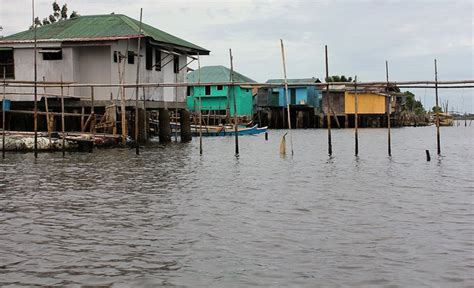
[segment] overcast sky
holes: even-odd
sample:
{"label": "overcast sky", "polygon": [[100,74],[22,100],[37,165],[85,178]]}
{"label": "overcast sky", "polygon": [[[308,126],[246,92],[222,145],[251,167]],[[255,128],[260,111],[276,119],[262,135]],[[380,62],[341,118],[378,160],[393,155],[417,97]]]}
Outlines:
{"label": "overcast sky", "polygon": [[[434,58],[438,61],[438,80],[473,80],[473,1],[467,0],[433,1],[385,1],[247,0],[194,1],[174,0],[153,1],[149,0],[116,0],[112,1],[98,0],[70,0],[59,4],[67,3],[70,11],[75,10],[81,15],[119,13],[138,19],[140,8],[144,8],[144,22],[210,50],[211,56],[202,57],[201,65],[229,65],[228,49],[233,48],[235,70],[259,82],[274,78],[283,78],[279,38],[285,42],[288,78],[324,77],[324,44],[329,46],[329,74],[358,75],[360,81],[385,80],[385,60],[389,61],[390,79],[395,81],[412,80],[434,80]],[[0,0],[0,24],[4,28],[0,33],[5,36],[24,30],[31,24],[31,0]],[[440,90],[441,101],[448,100],[451,108],[463,112],[473,112],[474,89]],[[429,89],[412,90],[427,108],[434,106],[434,93]],[[42,19],[51,13],[51,0],[36,0],[36,12]]]}

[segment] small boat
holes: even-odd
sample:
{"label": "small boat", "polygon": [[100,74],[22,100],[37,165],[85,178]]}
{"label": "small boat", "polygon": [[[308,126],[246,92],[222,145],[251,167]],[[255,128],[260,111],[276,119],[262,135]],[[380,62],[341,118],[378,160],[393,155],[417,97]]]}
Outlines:
{"label": "small boat", "polygon": [[[235,136],[236,131],[233,125],[215,125],[217,126],[201,125],[203,126],[192,124],[191,129],[193,136],[200,136],[200,131],[202,128],[202,136]],[[241,126],[239,124],[237,132],[239,136],[246,135],[256,135],[267,132],[267,127],[260,127],[259,128],[257,124],[251,127]],[[171,123],[171,129],[180,129],[180,124]]]}

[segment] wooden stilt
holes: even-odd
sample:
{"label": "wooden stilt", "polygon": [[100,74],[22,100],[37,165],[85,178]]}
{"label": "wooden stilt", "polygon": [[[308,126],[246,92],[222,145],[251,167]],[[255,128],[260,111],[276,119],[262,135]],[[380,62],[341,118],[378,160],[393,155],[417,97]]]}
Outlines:
{"label": "wooden stilt", "polygon": [[233,76],[233,60],[232,51],[233,50],[229,49],[230,59],[231,68],[230,77],[230,82],[232,83],[230,87],[232,91],[233,104],[234,110],[234,121],[235,141],[235,157],[239,158],[239,152],[238,131],[238,125],[237,108],[235,90],[235,88],[233,84],[234,79]]}
{"label": "wooden stilt", "polygon": [[34,0],[32,0],[32,15],[34,35],[34,157],[37,158],[38,154],[38,144],[37,146],[38,138],[38,123],[37,114],[38,110],[37,103],[37,32],[35,20],[35,11]]}
{"label": "wooden stilt", "polygon": [[61,121],[62,139],[62,156],[65,157],[65,136],[66,138],[65,131],[65,126],[64,105],[64,91],[62,81],[63,83],[62,74],[61,77],[61,88],[60,86],[61,92]]}
{"label": "wooden stilt", "polygon": [[[202,97],[201,95],[202,91],[203,90],[199,89],[199,145],[200,155],[204,154],[203,153],[202,140]],[[200,63],[200,57],[199,52],[197,56],[198,60],[198,87],[203,88],[199,86],[200,82],[200,74],[201,70]]]}
{"label": "wooden stilt", "polygon": [[434,62],[435,70],[435,86],[436,106],[436,119],[437,139],[437,154],[439,155],[441,154],[440,139],[440,126],[439,107],[438,87],[437,68],[437,61],[435,58]]}
{"label": "wooden stilt", "polygon": [[[326,117],[327,121],[328,142],[328,152],[329,156],[332,156],[332,146],[331,125],[331,121],[330,117],[331,109],[331,100],[329,88],[329,82],[326,87],[327,97],[327,106],[328,104]],[[328,65],[328,52],[327,45],[325,45],[325,54],[326,74],[326,83],[328,79],[329,78]]]}
{"label": "wooden stilt", "polygon": [[5,157],[5,140],[6,128],[5,130],[6,124],[6,105],[5,101],[6,87],[6,68],[4,65],[3,70],[3,88],[2,107],[2,159],[6,158]]}
{"label": "wooden stilt", "polygon": [[357,82],[357,74],[354,79],[355,85],[355,108],[354,122],[355,130],[355,155],[357,158],[359,150],[358,143],[358,101]]}
{"label": "wooden stilt", "polygon": [[[48,143],[50,150],[52,146],[51,134],[52,130],[51,120],[49,113],[48,97],[46,91],[46,86],[43,86],[44,95],[45,104],[46,118],[47,127],[48,135]],[[43,75],[43,85],[45,84],[45,78]]]}
{"label": "wooden stilt", "polygon": [[290,107],[289,97],[288,92],[288,83],[286,67],[285,54],[284,46],[283,41],[284,40],[280,39],[281,47],[282,60],[283,64],[284,75],[285,85],[285,89],[287,113],[287,117],[290,140],[290,147],[292,156],[294,154],[293,147],[293,143],[291,127]]}
{"label": "wooden stilt", "polygon": [[143,8],[141,8],[140,11],[140,18],[138,36],[137,55],[138,53],[137,60],[136,85],[135,94],[136,98],[135,109],[135,137],[136,155],[139,155],[139,114],[138,110],[139,100],[139,90],[138,85],[139,81],[141,56],[140,57],[141,51],[141,44],[142,16]]}
{"label": "wooden stilt", "polygon": [[388,62],[389,61],[386,61],[386,71],[387,91],[388,97],[387,114],[387,118],[388,140],[388,155],[391,156],[391,119],[390,121],[391,115],[391,98],[389,84]]}

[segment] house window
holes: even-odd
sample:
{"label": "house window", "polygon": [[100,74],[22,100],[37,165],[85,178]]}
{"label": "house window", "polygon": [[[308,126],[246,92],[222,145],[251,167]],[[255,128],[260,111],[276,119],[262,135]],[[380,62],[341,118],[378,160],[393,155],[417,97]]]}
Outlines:
{"label": "house window", "polygon": [[211,95],[211,86],[205,86],[205,95]]}
{"label": "house window", "polygon": [[223,86],[222,85],[218,85],[217,88],[218,91],[222,91],[223,90]]}
{"label": "house window", "polygon": [[128,60],[128,64],[134,64],[135,54],[136,53],[132,51],[128,51],[127,60]]}
{"label": "house window", "polygon": [[113,60],[114,62],[118,62],[118,55],[117,51],[114,51],[113,56]]}
{"label": "house window", "polygon": [[174,55],[174,72],[175,74],[179,73],[179,57],[178,55]]}
{"label": "house window", "polygon": [[43,60],[47,61],[50,60],[62,60],[62,49],[52,48],[45,48],[38,52],[41,53],[43,56]]}
{"label": "house window", "polygon": [[158,49],[156,49],[155,52],[155,71],[161,71],[161,51]]}
{"label": "house window", "polygon": [[191,96],[191,88],[189,85],[187,88],[187,96]]}
{"label": "house window", "polygon": [[11,48],[0,48],[0,73],[1,79],[6,78],[14,78],[14,66],[13,49]]}
{"label": "house window", "polygon": [[152,70],[153,64],[153,50],[151,45],[146,45],[146,69],[148,70]]}

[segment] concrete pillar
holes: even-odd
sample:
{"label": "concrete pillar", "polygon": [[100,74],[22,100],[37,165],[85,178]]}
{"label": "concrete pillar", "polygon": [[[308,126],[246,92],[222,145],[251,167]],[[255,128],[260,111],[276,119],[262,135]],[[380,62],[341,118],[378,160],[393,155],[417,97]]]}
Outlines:
{"label": "concrete pillar", "polygon": [[138,137],[138,141],[141,143],[145,143],[147,139],[147,133],[146,114],[146,110],[142,108],[139,108],[138,111],[138,127],[139,132]]}
{"label": "concrete pillar", "polygon": [[180,131],[181,141],[182,143],[191,142],[192,140],[191,125],[190,118],[190,114],[188,110],[184,109],[180,110]]}
{"label": "concrete pillar", "polygon": [[171,142],[171,131],[170,122],[169,111],[166,109],[161,109],[159,113],[159,139],[161,143],[167,143]]}

